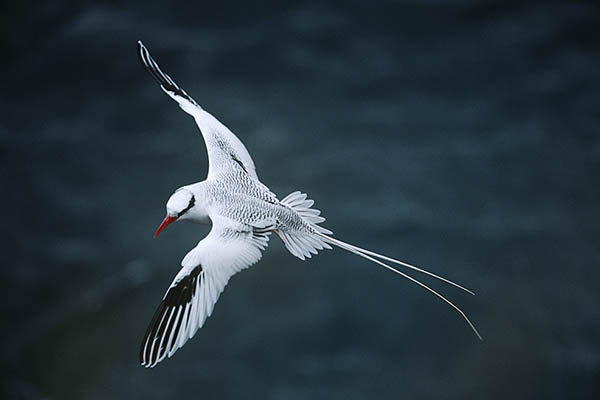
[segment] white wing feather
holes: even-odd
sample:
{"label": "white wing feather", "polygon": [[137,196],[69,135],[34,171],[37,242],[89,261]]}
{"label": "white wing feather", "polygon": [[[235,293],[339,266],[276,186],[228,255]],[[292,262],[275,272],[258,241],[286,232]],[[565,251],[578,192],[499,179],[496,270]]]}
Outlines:
{"label": "white wing feather", "polygon": [[164,92],[177,102],[183,110],[194,118],[204,138],[207,150],[209,162],[208,176],[210,177],[233,170],[243,170],[254,179],[258,180],[254,163],[243,143],[224,125],[213,116],[207,112],[166,74],[162,71],[145,46],[139,40],[138,49],[140,58],[147,71],[160,85]]}
{"label": "white wing feather", "polygon": [[267,247],[269,233],[222,218],[215,218],[209,234],[192,250],[183,258],[182,267],[166,293],[146,332],[140,351],[140,362],[146,367],[153,367],[166,357],[170,357],[190,339],[191,339],[212,313],[214,306],[232,275],[260,261],[263,250]]}

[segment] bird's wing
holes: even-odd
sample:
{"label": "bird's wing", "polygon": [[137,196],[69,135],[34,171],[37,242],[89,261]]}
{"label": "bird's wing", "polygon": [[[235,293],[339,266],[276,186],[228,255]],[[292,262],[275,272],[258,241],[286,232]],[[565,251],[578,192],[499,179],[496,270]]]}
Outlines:
{"label": "bird's wing", "polygon": [[203,135],[207,149],[209,162],[208,177],[234,170],[244,171],[258,181],[254,163],[243,143],[225,126],[209,113],[202,109],[195,100],[191,97],[166,74],[160,68],[141,41],[138,41],[138,54],[145,68],[166,93],[177,102],[184,111],[193,116]]}
{"label": "bird's wing", "polygon": [[182,268],[176,276],[163,298],[145,334],[139,354],[141,364],[146,367],[153,367],[166,357],[170,357],[191,338],[211,314],[216,301],[231,277],[236,273],[252,265],[260,260],[263,251],[268,245],[269,231],[265,228],[256,228],[240,224],[224,218],[215,218],[209,234],[192,250],[183,259]]}

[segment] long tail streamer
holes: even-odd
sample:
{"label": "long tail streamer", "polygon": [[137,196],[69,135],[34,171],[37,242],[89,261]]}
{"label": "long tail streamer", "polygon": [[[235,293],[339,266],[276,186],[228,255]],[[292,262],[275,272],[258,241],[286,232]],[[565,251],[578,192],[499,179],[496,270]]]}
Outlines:
{"label": "long tail streamer", "polygon": [[471,294],[474,295],[472,291],[458,284],[440,276],[420,268],[404,262],[349,244],[324,234],[317,233],[324,241],[364,258],[398,274],[432,293],[448,304],[458,312],[468,324],[480,340],[483,338],[465,313],[457,306],[445,297],[427,285],[399,270],[383,262],[382,260],[394,263],[419,272],[435,278],[454,286]]}

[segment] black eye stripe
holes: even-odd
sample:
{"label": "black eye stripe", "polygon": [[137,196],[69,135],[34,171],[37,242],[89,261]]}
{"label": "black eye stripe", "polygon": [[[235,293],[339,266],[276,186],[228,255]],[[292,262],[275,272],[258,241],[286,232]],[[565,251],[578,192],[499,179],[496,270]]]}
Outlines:
{"label": "black eye stripe", "polygon": [[196,197],[192,196],[187,207],[181,211],[181,212],[177,214],[177,217],[179,217],[181,216],[191,209],[195,204],[195,198]]}

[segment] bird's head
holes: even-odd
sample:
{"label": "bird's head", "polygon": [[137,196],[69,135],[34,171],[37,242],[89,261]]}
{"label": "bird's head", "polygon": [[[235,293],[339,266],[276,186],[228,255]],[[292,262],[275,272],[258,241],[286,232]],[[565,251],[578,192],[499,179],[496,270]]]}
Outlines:
{"label": "bird's head", "polygon": [[170,197],[166,205],[167,215],[158,228],[154,236],[155,237],[168,225],[177,220],[183,220],[189,218],[191,213],[190,212],[194,207],[196,203],[196,200],[193,193],[189,190],[185,188],[180,188]]}

